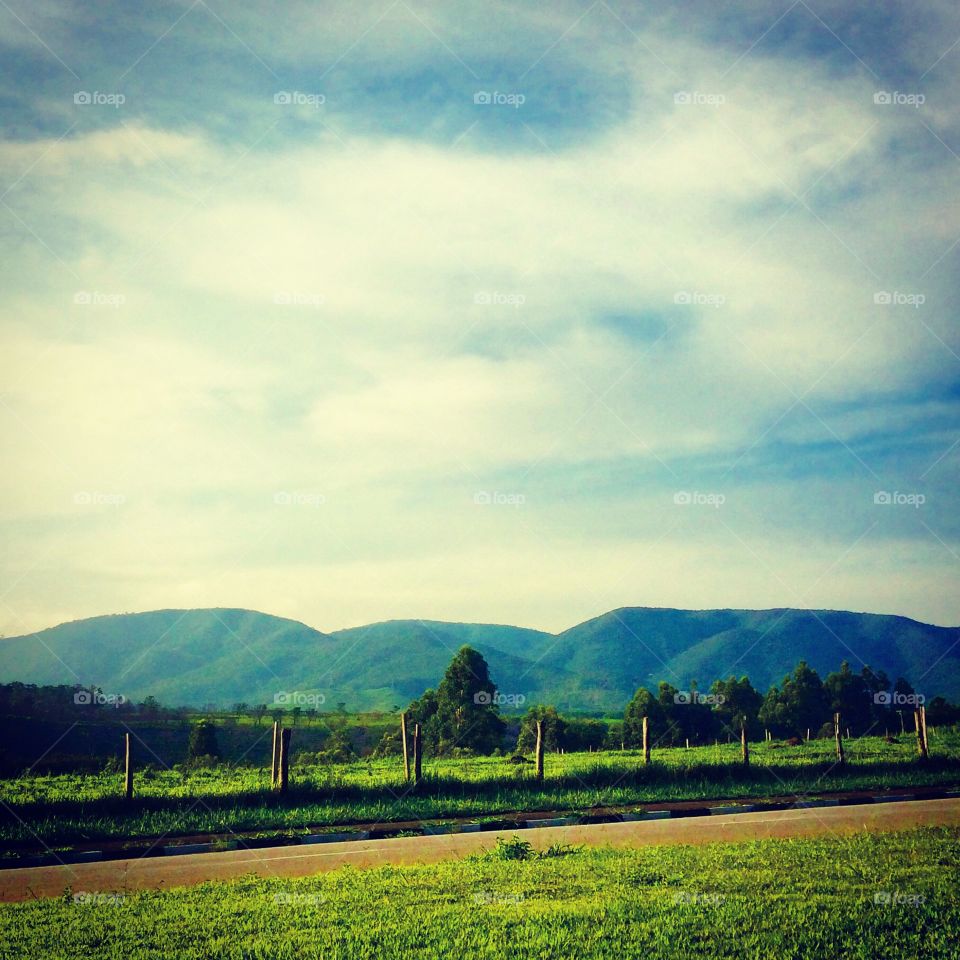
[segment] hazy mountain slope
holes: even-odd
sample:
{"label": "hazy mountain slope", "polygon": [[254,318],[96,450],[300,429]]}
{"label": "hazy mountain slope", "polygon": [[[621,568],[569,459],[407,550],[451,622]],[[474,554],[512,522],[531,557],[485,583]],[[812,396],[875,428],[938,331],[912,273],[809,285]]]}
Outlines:
{"label": "hazy mountain slope", "polygon": [[524,697],[526,703],[551,702],[565,709],[620,711],[637,687],[667,680],[684,690],[694,678],[702,688],[718,677],[747,674],[761,691],[779,680],[803,657],[824,676],[846,658],[856,670],[865,662],[893,678],[904,675],[929,697],[938,694],[960,701],[960,629],[930,626],[906,618],[839,611],[761,610],[688,611],[657,608],[620,608],[556,634],[503,625],[406,620],[387,621],[326,634],[298,622],[253,611],[229,609],[167,610],[100,617],[67,623],[31,635],[0,641],[0,680],[42,683],[85,683],[137,700],[151,694],[168,704],[272,703],[280,692],[323,693],[326,709],[342,702],[350,709],[388,709],[405,704],[438,681],[455,650],[467,642],[485,654],[501,693]]}

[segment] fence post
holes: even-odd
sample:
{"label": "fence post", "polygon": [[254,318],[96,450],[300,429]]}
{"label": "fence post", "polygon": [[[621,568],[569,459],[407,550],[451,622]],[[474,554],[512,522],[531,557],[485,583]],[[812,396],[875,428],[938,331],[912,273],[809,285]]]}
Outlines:
{"label": "fence post", "polygon": [[838,712],[834,714],[834,724],[837,761],[840,766],[845,765],[845,758],[843,744],[841,720],[841,714]]}
{"label": "fence post", "polygon": [[406,712],[401,712],[401,731],[403,755],[404,773],[405,782],[410,780],[410,766],[408,749],[407,728],[407,717]]}
{"label": "fence post", "polygon": [[928,757],[929,755],[929,748],[928,733],[925,704],[920,706],[921,723],[925,752]]}
{"label": "fence post", "polygon": [[128,731],[125,735],[125,797],[126,801],[131,801],[133,797],[133,780],[134,776],[132,754],[132,740],[131,735]]}
{"label": "fence post", "polygon": [[535,758],[536,762],[535,770],[536,774],[536,779],[542,781],[544,777],[544,747],[543,738],[542,719],[536,720],[537,733]]}
{"label": "fence post", "polygon": [[279,755],[280,745],[279,722],[275,720],[273,724],[272,741],[271,780],[271,790],[277,787],[279,775]]}
{"label": "fence post", "polygon": [[287,791],[289,776],[290,744],[292,730],[286,728],[280,730],[279,766],[278,785],[279,792],[284,793]]}
{"label": "fence post", "polygon": [[416,783],[420,783],[422,776],[422,738],[421,725],[417,722],[414,726],[413,742],[414,754],[414,778]]}
{"label": "fence post", "polygon": [[746,722],[741,722],[741,742],[742,762],[745,767],[749,767],[749,746],[748,744]]}
{"label": "fence post", "polygon": [[928,756],[928,750],[926,740],[925,720],[923,712],[924,708],[919,706],[914,712],[915,725],[919,756],[925,760]]}
{"label": "fence post", "polygon": [[649,723],[649,718],[645,715],[642,719],[642,742],[644,762],[645,765],[649,765],[650,761]]}

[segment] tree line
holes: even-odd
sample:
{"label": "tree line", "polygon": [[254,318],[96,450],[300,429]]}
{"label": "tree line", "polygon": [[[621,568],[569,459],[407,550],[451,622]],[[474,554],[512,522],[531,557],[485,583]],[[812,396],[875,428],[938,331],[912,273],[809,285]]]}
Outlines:
{"label": "tree line", "polygon": [[[912,731],[914,707],[925,701],[902,676],[892,683],[886,674],[866,666],[856,673],[846,661],[823,679],[804,660],[764,694],[755,688],[747,675],[714,681],[705,694],[692,682],[686,691],[662,681],[654,691],[640,686],[625,708],[622,720],[610,721],[561,714],[553,705],[532,705],[523,716],[503,717],[498,692],[484,656],[467,645],[455,654],[438,686],[427,690],[406,708],[407,723],[420,724],[425,752],[436,757],[509,752],[527,753],[533,749],[539,720],[547,751],[575,751],[640,748],[643,719],[647,717],[655,746],[696,745],[739,736],[742,723],[753,740],[767,732],[778,739],[832,736],[832,716],[839,711],[852,736]],[[0,715],[58,719],[135,717],[142,720],[185,720],[193,711],[186,708],[166,708],[150,696],[137,704],[103,695],[97,687],[62,685],[44,686],[14,682],[0,685]],[[355,755],[346,732],[346,705],[341,703],[335,712],[323,711],[323,722],[333,731],[322,760],[346,760]],[[286,709],[235,703],[235,713],[249,716],[259,725],[267,717],[279,723],[287,712],[295,725],[317,719],[317,710]],[[960,724],[960,708],[937,696],[925,704],[930,725]],[[397,754],[402,749],[397,731],[387,732],[374,752],[378,755]]]}
{"label": "tree line", "polygon": [[[793,670],[764,694],[756,689],[747,675],[714,681],[706,694],[693,682],[686,691],[662,681],[655,691],[640,686],[627,705],[621,722],[563,716],[551,705],[533,705],[521,719],[515,748],[520,754],[532,750],[539,720],[547,751],[567,751],[636,748],[641,747],[643,719],[647,717],[656,746],[673,746],[703,744],[739,736],[743,725],[752,740],[767,732],[778,739],[833,736],[833,715],[840,712],[844,726],[854,736],[898,734],[913,730],[914,707],[925,703],[929,724],[960,723],[960,708],[937,696],[927,703],[902,676],[892,682],[886,673],[865,666],[856,673],[846,661],[824,679],[802,659]],[[427,690],[406,708],[407,722],[420,724],[426,751],[438,756],[493,753],[504,749],[508,725],[500,711],[498,693],[483,655],[466,645],[457,652],[437,688]],[[399,751],[399,738],[387,733],[377,752],[390,753]]]}

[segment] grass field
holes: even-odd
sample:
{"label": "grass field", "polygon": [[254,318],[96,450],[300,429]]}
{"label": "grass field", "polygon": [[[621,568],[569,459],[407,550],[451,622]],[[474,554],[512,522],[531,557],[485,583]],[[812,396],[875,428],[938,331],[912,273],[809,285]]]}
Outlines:
{"label": "grass field", "polygon": [[[651,958],[863,958],[952,958],[960,941],[960,900],[955,882],[960,868],[960,829],[930,828],[895,833],[696,847],[651,847],[634,850],[555,850],[555,856],[513,860],[495,854],[423,867],[347,868],[303,880],[250,879],[171,891],[118,895],[96,891],[65,891],[63,898],[0,907],[0,956],[7,958],[211,958],[334,958],[505,957],[568,960]],[[506,852],[523,856],[522,846]]]}
{"label": "grass field", "polygon": [[876,737],[847,741],[847,768],[835,768],[832,741],[814,741],[793,748],[764,743],[753,745],[749,771],[738,765],[739,745],[654,751],[654,764],[645,769],[637,752],[547,755],[545,782],[536,783],[528,766],[514,766],[501,758],[426,762],[425,779],[416,790],[404,783],[399,759],[292,768],[292,788],[284,798],[268,793],[268,771],[249,767],[224,767],[193,771],[151,771],[138,774],[135,801],[128,809],[119,798],[121,783],[119,774],[27,776],[0,782],[0,850],[7,852],[111,839],[239,832],[295,832],[338,825],[451,817],[477,818],[513,811],[584,811],[597,806],[624,806],[670,800],[773,796],[790,792],[813,796],[836,790],[960,783],[960,733],[942,730],[932,744],[934,756],[928,764],[919,764],[910,738],[891,745]]}

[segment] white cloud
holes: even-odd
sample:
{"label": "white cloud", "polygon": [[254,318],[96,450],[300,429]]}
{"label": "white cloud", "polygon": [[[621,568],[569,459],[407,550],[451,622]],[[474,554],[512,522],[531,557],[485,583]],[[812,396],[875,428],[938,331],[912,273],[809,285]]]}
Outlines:
{"label": "white cloud", "polygon": [[[0,144],[0,167],[24,186],[9,196],[16,241],[5,246],[4,417],[14,464],[0,479],[14,573],[25,555],[84,557],[73,569],[78,613],[184,603],[257,605],[325,627],[388,615],[479,617],[561,626],[576,612],[597,613],[584,591],[624,602],[762,605],[785,601],[781,590],[722,551],[702,557],[697,533],[669,535],[657,560],[639,568],[649,596],[627,582],[618,600],[607,589],[633,554],[630,542],[598,542],[596,514],[625,507],[611,500],[567,509],[553,487],[535,499],[544,474],[578,465],[644,461],[661,483],[683,482],[692,457],[738,458],[802,395],[848,443],[883,419],[860,408],[833,415],[829,406],[904,392],[920,375],[936,386],[950,376],[949,331],[947,274],[935,269],[921,280],[930,306],[921,317],[875,306],[875,290],[916,282],[950,242],[958,211],[941,209],[952,168],[921,177],[922,162],[889,168],[890,145],[914,123],[908,115],[876,112],[869,81],[825,75],[817,65],[753,57],[724,79],[730,53],[648,32],[646,45],[670,52],[671,74],[639,55],[632,73],[634,112],[574,147],[538,152],[481,148],[467,136],[454,146],[345,133],[242,153],[198,131],[174,133],[135,121],[58,141]],[[45,611],[63,611],[61,585],[42,577],[26,581],[10,602],[41,627]],[[475,511],[469,498],[500,483],[522,486],[531,498],[530,515]],[[314,513],[278,510],[270,499],[277,490],[321,492],[328,500]],[[123,493],[122,510],[83,513],[71,499],[76,490]],[[786,550],[800,580],[824,558],[797,530]],[[933,576],[896,601],[933,611]],[[724,95],[716,106],[673,103],[678,89]],[[121,295],[122,307],[77,304],[77,291]],[[661,508],[637,492],[626,507],[655,517]],[[868,606],[868,584],[851,574],[848,593]],[[819,431],[807,423],[781,435],[812,443]],[[811,602],[847,606],[838,592],[821,591]],[[678,296],[713,297],[718,306],[676,303]],[[563,528],[566,538],[545,543],[542,532]],[[583,591],[567,571],[590,571]],[[746,540],[759,528],[741,517]],[[540,571],[533,586],[520,569]]]}

